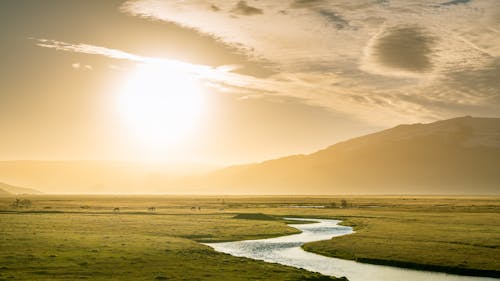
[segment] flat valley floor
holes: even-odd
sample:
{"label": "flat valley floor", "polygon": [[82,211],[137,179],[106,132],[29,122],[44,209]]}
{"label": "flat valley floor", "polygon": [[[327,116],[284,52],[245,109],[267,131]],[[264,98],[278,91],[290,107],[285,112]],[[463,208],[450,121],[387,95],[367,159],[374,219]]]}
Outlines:
{"label": "flat valley floor", "polygon": [[[306,217],[341,219],[343,224],[355,227],[355,234],[303,245],[305,250],[325,255],[366,262],[471,275],[500,277],[500,197],[486,196],[471,197],[455,196],[293,196],[81,196],[25,195],[16,197],[0,197],[0,280],[242,280],[332,280],[336,279],[292,267],[235,257],[217,252],[199,242],[232,241],[273,237],[297,233],[296,229],[287,226],[282,217]],[[14,204],[16,199],[25,200],[22,204]]]}

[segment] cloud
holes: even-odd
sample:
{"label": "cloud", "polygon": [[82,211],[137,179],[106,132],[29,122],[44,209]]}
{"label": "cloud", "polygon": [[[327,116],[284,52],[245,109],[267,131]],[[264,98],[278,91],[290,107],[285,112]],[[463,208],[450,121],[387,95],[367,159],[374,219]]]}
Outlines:
{"label": "cloud", "polygon": [[[393,48],[395,52],[404,52],[405,43],[396,41],[405,39],[397,34],[407,31],[414,42],[425,40],[422,48],[433,48],[436,57],[427,61],[440,70],[459,62],[459,67],[485,62],[481,55],[500,53],[500,39],[494,38],[499,33],[483,30],[497,23],[495,19],[498,14],[491,11],[499,11],[491,6],[495,5],[495,1],[472,2],[467,5],[442,6],[436,7],[432,5],[432,0],[426,2],[410,1],[373,2],[304,0],[263,2],[259,1],[245,2],[245,6],[253,6],[258,3],[259,9],[266,12],[257,17],[234,17],[230,11],[235,7],[227,1],[211,1],[224,12],[212,13],[201,0],[172,1],[152,0],[127,1],[122,7],[122,11],[133,15],[176,23],[212,36],[239,49],[255,59],[264,59],[279,65],[279,69],[294,70],[310,69],[316,65],[338,65],[338,60],[345,60],[360,66],[363,71],[363,58],[368,46],[374,46]],[[385,39],[394,41],[390,44],[382,44]],[[478,17],[483,19],[483,23],[477,22]],[[377,52],[384,53],[379,47]],[[424,63],[422,54],[420,62]]]}
{"label": "cloud", "polygon": [[448,5],[452,5],[465,4],[471,1],[469,0],[454,0],[450,1],[442,3],[440,4],[445,6]]}
{"label": "cloud", "polygon": [[321,4],[323,4],[324,0],[295,0],[290,4],[291,8],[308,8],[318,6]]}
{"label": "cloud", "polygon": [[219,10],[221,9],[217,6],[213,4],[211,4],[210,7],[211,10],[215,12],[221,11]]}
{"label": "cloud", "polygon": [[[264,61],[273,67],[272,74],[263,78],[237,74],[230,67],[223,70],[200,65],[187,64],[186,69],[202,78],[212,87],[220,91],[234,92],[249,98],[287,97],[384,125],[405,122],[418,122],[500,108],[500,94],[497,86],[500,50],[500,2],[495,0],[457,1],[428,0],[424,1],[362,1],[340,0],[336,1],[308,0],[263,1],[251,0],[236,2],[217,0],[206,1],[200,0],[169,1],[163,0],[130,0],[119,7],[122,12],[148,20],[169,22],[200,32],[235,48],[257,62]],[[37,45],[72,52],[80,52],[139,62],[155,62],[158,58],[147,58],[119,50],[84,44],[73,44],[41,39]]]}
{"label": "cloud", "polygon": [[236,5],[231,11],[236,14],[248,16],[261,14],[264,12],[260,9],[255,7],[250,6],[245,2],[247,1],[239,1]]}
{"label": "cloud", "polygon": [[[222,66],[215,68],[206,65],[192,64],[176,60],[142,56],[115,49],[99,46],[87,44],[76,44],[49,39],[38,39],[32,38],[37,41],[36,45],[40,47],[49,48],[61,51],[94,55],[98,55],[114,59],[126,60],[141,63],[153,63],[162,64],[165,68],[169,67],[177,70],[202,76],[204,75],[213,76],[235,70],[238,67],[233,65],[227,66]],[[74,63],[73,68],[79,68],[92,69],[91,65],[82,65],[79,63]]]}
{"label": "cloud", "polygon": [[[47,39],[41,39],[31,38],[37,41],[36,45],[42,47],[71,52],[82,53],[105,56],[110,58],[119,59],[124,59],[139,62],[143,62],[145,58],[140,56],[128,53],[120,50],[114,49],[98,46],[86,44],[73,44],[55,40]],[[77,66],[80,67],[80,65]]]}
{"label": "cloud", "polygon": [[[87,44],[76,44],[49,39],[41,39],[31,38],[37,41],[36,46],[68,52],[103,56],[113,59],[126,60],[138,63],[142,63],[159,65],[162,69],[174,71],[181,71],[188,75],[192,75],[198,79],[203,81],[208,85],[218,89],[227,89],[234,92],[241,93],[248,93],[256,91],[269,93],[278,92],[277,89],[282,86],[275,81],[268,81],[250,76],[233,73],[240,67],[235,65],[223,65],[216,67],[185,62],[177,60],[143,56],[138,55],[127,52],[121,50]],[[71,64],[74,69],[81,69],[92,70],[92,65],[82,65],[80,62]],[[112,69],[122,69],[113,64],[108,66]]]}
{"label": "cloud", "polygon": [[[479,109],[492,106],[480,94],[470,95],[469,88],[474,88],[474,81],[483,81],[473,76],[482,72],[488,80],[482,84],[490,85],[494,79],[491,75],[485,75],[483,71],[499,64],[496,59],[500,54],[500,39],[499,2],[494,0],[461,1],[457,0],[444,3],[439,0],[417,1],[352,1],[348,0],[330,1],[317,0],[253,1],[243,2],[242,7],[258,5],[262,13],[257,17],[235,17],[231,11],[235,8],[229,1],[213,0],[212,4],[220,8],[220,12],[214,13],[202,7],[203,0],[186,0],[181,2],[157,0],[135,0],[123,4],[122,11],[132,15],[172,22],[209,35],[239,49],[253,59],[270,61],[281,72],[267,78],[239,84],[242,88],[247,83],[249,92],[264,91],[273,95],[284,95],[300,99],[307,103],[321,106],[378,122],[389,122],[396,120],[422,121],[449,115],[466,114],[470,107],[461,106],[466,103]],[[498,88],[484,86],[476,90],[498,96]],[[459,87],[456,80],[459,75],[462,83]]]}
{"label": "cloud", "polygon": [[87,65],[82,65],[81,63],[77,62],[71,64],[71,67],[76,70],[91,70],[94,68],[90,65],[86,64]]}
{"label": "cloud", "polygon": [[436,38],[430,35],[422,28],[415,26],[400,26],[386,30],[377,40],[373,47],[373,55],[375,60],[383,66],[413,72],[426,72],[431,70],[433,65],[431,58],[435,49]]}
{"label": "cloud", "polygon": [[342,29],[348,26],[349,24],[349,22],[347,21],[342,17],[336,13],[335,12],[323,9],[319,9],[318,12],[321,16],[325,17],[326,19],[334,24],[337,29]]}

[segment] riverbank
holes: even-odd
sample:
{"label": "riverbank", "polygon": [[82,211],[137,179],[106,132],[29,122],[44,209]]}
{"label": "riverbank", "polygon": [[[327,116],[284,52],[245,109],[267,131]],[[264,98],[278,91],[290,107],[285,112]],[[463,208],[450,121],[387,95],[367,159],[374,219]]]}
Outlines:
{"label": "riverbank", "polygon": [[500,215],[497,208],[490,203],[470,200],[453,201],[440,199],[434,202],[427,200],[426,204],[419,203],[412,207],[407,205],[394,206],[382,206],[378,208],[364,209],[352,209],[338,210],[336,218],[342,219],[344,225],[354,226],[355,234],[324,241],[308,243],[302,247],[307,251],[323,255],[373,264],[386,265],[414,269],[473,276],[482,276],[500,278],[500,265],[497,260],[500,255]]}
{"label": "riverbank", "polygon": [[[188,271],[192,280],[239,280],[258,279],[277,280],[300,280],[323,277],[304,270],[220,254],[196,242],[216,242],[266,238],[293,234],[299,232],[292,225],[288,226],[279,217],[337,218],[354,227],[357,233],[321,242],[315,247],[324,251],[323,255],[338,255],[332,249],[339,249],[344,258],[357,259],[369,258],[485,270],[498,270],[497,258],[500,254],[500,197],[370,196],[349,197],[309,196],[109,196],[64,196],[42,195],[38,196],[20,196],[32,202],[30,208],[13,208],[11,204],[14,197],[0,197],[0,279],[37,280],[73,280],[85,278],[93,280],[152,280],[166,276],[172,280],[186,280]],[[346,207],[340,208],[343,199],[347,202]],[[323,205],[325,208],[310,208]],[[155,206],[154,212],[148,209]]]}
{"label": "riverbank", "polygon": [[[496,279],[485,277],[476,277],[448,274],[422,270],[414,270],[391,266],[367,264],[354,261],[324,256],[304,251],[301,247],[304,243],[329,239],[335,239],[353,233],[352,227],[338,225],[340,221],[336,220],[309,218],[286,218],[297,222],[290,226],[303,231],[299,234],[289,235],[274,238],[216,243],[210,243],[206,244],[217,251],[239,257],[243,257],[305,269],[310,271],[332,276],[343,276],[352,281],[402,281],[419,281],[423,280],[444,281],[491,281]],[[301,224],[305,219],[308,223]],[[314,221],[317,223],[309,223]]]}
{"label": "riverbank", "polygon": [[[377,265],[384,265],[396,267],[412,269],[447,273],[468,276],[489,277],[500,278],[500,270],[486,270],[469,268],[465,268],[428,264],[422,264],[404,261],[359,257],[354,257],[349,254],[332,254],[332,251],[318,250],[313,242],[303,246],[303,249],[310,252],[326,256],[350,260],[365,263]],[[324,242],[318,242],[318,244],[322,244]]]}
{"label": "riverbank", "polygon": [[[165,197],[73,196],[23,196],[32,202],[31,208],[14,209],[9,205],[15,198],[0,198],[0,239],[0,281],[7,280],[98,280],[114,281],[151,280],[190,280],[217,281],[221,280],[244,281],[248,280],[309,281],[334,281],[338,279],[296,268],[236,257],[217,252],[195,241],[224,241],[263,238],[294,234],[300,232],[278,220],[235,219],[232,213],[227,214],[206,204],[215,201],[193,198]],[[200,210],[191,210],[192,206],[200,206]],[[156,211],[147,211],[154,206]]]}

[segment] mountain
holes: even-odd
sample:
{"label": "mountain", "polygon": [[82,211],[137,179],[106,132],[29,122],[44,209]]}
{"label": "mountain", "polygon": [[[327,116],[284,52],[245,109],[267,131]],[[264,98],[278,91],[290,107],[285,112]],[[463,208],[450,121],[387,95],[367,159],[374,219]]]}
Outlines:
{"label": "mountain", "polygon": [[0,196],[7,196],[12,194],[8,192],[7,191],[3,190],[2,190],[0,187]]}
{"label": "mountain", "polygon": [[0,182],[0,195],[9,195],[28,194],[43,194],[39,191],[34,189],[21,187],[14,186],[3,183]]}
{"label": "mountain", "polygon": [[296,155],[254,164],[235,166],[219,170],[192,181],[188,185],[196,188],[200,192],[236,194],[500,194],[500,118],[475,118],[467,116],[425,124],[400,125],[391,129],[341,142],[309,155]]}

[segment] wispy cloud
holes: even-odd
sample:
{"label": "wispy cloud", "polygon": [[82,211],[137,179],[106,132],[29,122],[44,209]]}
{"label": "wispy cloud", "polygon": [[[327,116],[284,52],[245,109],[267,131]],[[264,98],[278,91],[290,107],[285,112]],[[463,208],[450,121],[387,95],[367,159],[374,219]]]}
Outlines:
{"label": "wispy cloud", "polygon": [[65,42],[49,39],[40,39],[32,38],[37,41],[36,45],[42,47],[71,52],[82,53],[105,56],[110,58],[119,59],[124,59],[139,62],[144,62],[147,58],[143,57],[118,50],[104,47],[91,45],[87,44],[73,44]]}
{"label": "wispy cloud", "polygon": [[[147,19],[171,22],[211,36],[241,50],[251,59],[270,61],[280,72],[265,78],[238,74],[228,67],[216,68],[176,61],[161,60],[165,64],[185,65],[186,71],[194,73],[218,90],[236,92],[251,98],[281,95],[298,99],[305,103],[328,108],[381,124],[430,120],[478,111],[482,108],[500,107],[500,89],[495,83],[500,61],[500,2],[493,0],[455,1],[430,0],[422,1],[356,1],[344,0],[334,1],[312,0],[264,1],[251,0],[236,2],[217,0],[206,1],[200,0],[168,1],[163,0],[130,0],[120,7],[121,12]],[[149,58],[114,49],[84,44],[73,44],[43,39],[36,42],[39,46],[74,52],[93,54],[139,62],[156,62],[159,58]]]}
{"label": "wispy cloud", "polygon": [[[161,58],[143,56],[130,53],[121,50],[87,44],[76,44],[49,39],[37,39],[31,38],[37,41],[36,45],[41,47],[54,49],[60,51],[98,55],[113,59],[126,60],[139,63],[161,64],[163,68],[170,68],[175,70],[193,74],[201,78],[217,79],[224,80],[224,74],[229,73],[237,69],[239,66],[229,65],[224,65],[216,68],[206,65],[194,64],[176,60]],[[82,68],[91,69],[93,68],[89,65],[83,65],[79,63],[75,63],[71,66],[76,69]]]}
{"label": "wispy cloud", "polygon": [[93,68],[92,66],[87,64],[83,65],[81,63],[77,62],[73,63],[72,62],[71,66],[73,69],[78,70],[82,69],[85,70],[92,70]]}
{"label": "wispy cloud", "polygon": [[252,15],[261,14],[264,12],[260,9],[252,6],[250,6],[245,2],[247,1],[239,1],[236,5],[231,11],[236,14],[249,16]]}
{"label": "wispy cloud", "polygon": [[[223,65],[216,67],[205,65],[189,63],[177,60],[143,56],[126,52],[121,50],[87,44],[76,44],[49,39],[39,39],[31,38],[35,40],[37,46],[61,51],[103,56],[113,59],[125,60],[139,63],[154,64],[161,65],[161,69],[176,71],[180,71],[193,76],[200,80],[203,80],[206,84],[215,88],[238,93],[245,93],[257,91],[272,93],[277,92],[278,84],[273,80],[266,81],[255,77],[238,74],[233,72],[239,68],[237,65]],[[80,69],[84,68],[90,70],[93,66],[85,65],[77,62],[72,64],[73,69]],[[110,68],[117,69],[116,65],[111,65]]]}

